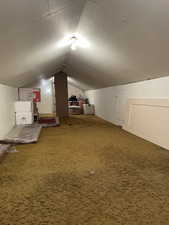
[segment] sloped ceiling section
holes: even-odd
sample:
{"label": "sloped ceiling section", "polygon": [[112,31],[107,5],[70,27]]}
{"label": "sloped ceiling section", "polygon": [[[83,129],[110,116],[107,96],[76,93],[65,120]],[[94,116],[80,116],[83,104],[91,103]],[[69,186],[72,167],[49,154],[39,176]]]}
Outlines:
{"label": "sloped ceiling section", "polygon": [[91,46],[87,49],[80,48],[76,51],[71,51],[67,63],[66,71],[72,77],[80,82],[84,88],[100,88],[115,85],[156,78],[169,75],[169,1],[163,0],[110,0],[90,0],[92,1],[87,1],[81,17],[77,32],[88,40]]}
{"label": "sloped ceiling section", "polygon": [[77,27],[85,1],[83,0],[12,0],[2,0],[0,3],[0,83],[15,86],[22,86],[28,83],[30,83],[39,76],[48,76],[61,69],[62,66],[65,61],[65,57],[69,50],[68,48],[58,48],[57,45],[60,40],[64,38],[65,35],[74,33]]}
{"label": "sloped ceiling section", "polygon": [[[76,83],[84,89],[100,88],[115,85],[122,84],[165,76],[169,75],[169,30],[168,26],[169,22],[169,1],[165,0],[79,0],[0,0],[0,83],[16,86],[22,86],[31,82],[39,76],[50,76],[54,73],[63,69],[71,78],[73,83]],[[69,51],[69,47],[59,48],[56,44],[66,36],[75,32],[75,31],[87,40],[89,44],[88,48],[78,48],[77,51]]]}

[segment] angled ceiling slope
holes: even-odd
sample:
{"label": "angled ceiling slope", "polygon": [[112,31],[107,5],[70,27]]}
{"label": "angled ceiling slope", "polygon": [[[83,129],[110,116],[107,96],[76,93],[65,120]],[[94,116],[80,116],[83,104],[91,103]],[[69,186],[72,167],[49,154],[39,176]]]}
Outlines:
{"label": "angled ceiling slope", "polygon": [[84,4],[85,0],[28,0],[17,0],[13,1],[9,0],[0,1],[0,55],[0,83],[18,87],[30,83],[39,76],[47,76],[52,74],[61,69],[62,66],[65,60],[66,55],[69,50],[68,48],[60,49],[57,48],[57,43],[66,35],[70,33],[74,33],[77,27]]}
{"label": "angled ceiling slope", "polygon": [[101,88],[109,86],[129,83],[144,80],[156,78],[169,75],[169,65],[168,61],[169,57],[169,31],[168,27],[169,21],[169,1],[163,0],[111,0],[90,0],[92,1],[87,1],[81,17],[77,32],[78,33],[87,39],[90,44],[90,48],[86,49],[79,48],[77,51],[71,51],[67,62],[67,66],[65,71],[80,82],[87,84],[86,88]]}
{"label": "angled ceiling slope", "polygon": [[[165,76],[169,75],[169,31],[168,27],[169,21],[169,1],[163,0],[103,0],[24,0],[6,0],[0,2],[0,83],[16,86],[22,86],[31,82],[39,76],[50,76],[65,67],[64,71],[66,71],[73,81],[80,85],[85,89],[99,88],[149,79]],[[69,51],[68,47],[62,48],[58,48],[57,43],[67,35],[76,32],[86,39],[89,44],[89,48],[78,48],[77,51]]]}

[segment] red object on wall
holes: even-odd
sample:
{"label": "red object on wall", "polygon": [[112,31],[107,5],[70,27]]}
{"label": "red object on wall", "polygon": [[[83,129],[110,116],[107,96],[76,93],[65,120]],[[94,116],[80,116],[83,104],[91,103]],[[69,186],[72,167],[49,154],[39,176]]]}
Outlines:
{"label": "red object on wall", "polygon": [[39,88],[35,88],[37,89],[33,89],[33,96],[34,94],[33,98],[33,102],[41,102],[41,89]]}

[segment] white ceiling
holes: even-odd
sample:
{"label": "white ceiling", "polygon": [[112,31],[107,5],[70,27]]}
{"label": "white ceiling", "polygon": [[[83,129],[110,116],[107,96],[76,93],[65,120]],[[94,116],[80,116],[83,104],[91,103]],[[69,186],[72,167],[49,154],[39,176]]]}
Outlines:
{"label": "white ceiling", "polygon": [[36,77],[45,75],[46,76],[52,74],[61,68],[65,60],[65,56],[70,49],[66,48],[62,49],[57,47],[58,42],[67,34],[75,32],[78,24],[83,7],[84,0],[11,0],[1,0],[0,3],[0,73],[0,82],[10,85],[21,86],[32,82]]}
{"label": "white ceiling", "polygon": [[[165,76],[169,75],[169,65],[168,61],[169,57],[169,1],[165,0],[92,0],[15,0],[1,0],[0,6],[0,82],[11,85],[21,86],[31,82],[39,76],[49,76],[62,69],[64,64],[64,69],[73,80],[78,82],[84,89],[105,87],[113,85],[122,84]],[[74,32],[78,33],[86,39],[90,44],[89,48],[78,48],[77,51],[69,51],[68,47],[64,48],[58,48],[57,45],[65,36]]]}

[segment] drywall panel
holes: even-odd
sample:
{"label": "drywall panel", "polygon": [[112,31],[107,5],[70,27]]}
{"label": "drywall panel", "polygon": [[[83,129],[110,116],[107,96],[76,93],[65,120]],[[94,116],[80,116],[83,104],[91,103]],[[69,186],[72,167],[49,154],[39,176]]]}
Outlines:
{"label": "drywall panel", "polygon": [[18,92],[16,88],[14,88],[0,84],[0,121],[0,139],[2,139],[12,128],[15,124],[15,116],[14,107],[14,103],[18,98]]}
{"label": "drywall panel", "polygon": [[128,102],[128,106],[126,112],[126,116],[125,123],[123,128],[128,131],[134,134],[150,141],[165,148],[169,149],[169,140],[168,136],[169,132],[169,99],[130,99]]}
{"label": "drywall panel", "polygon": [[61,47],[57,46],[67,35],[75,33],[84,4],[86,0],[52,0],[52,2],[57,3],[52,5],[50,0],[17,0],[13,1],[9,0],[0,1],[0,45],[1,49],[0,54],[0,82],[9,85],[16,85],[16,87],[24,86],[34,81],[43,74],[48,75],[55,73],[60,70],[65,61],[66,56],[69,51],[69,46]]}
{"label": "drywall panel", "polygon": [[77,31],[89,44],[84,48],[78,47],[76,51],[70,52],[70,56],[66,66],[68,74],[72,74],[73,77],[81,80],[81,81],[94,88],[101,88],[116,85],[120,85],[132,82],[167,76],[169,71],[169,65],[168,61],[169,55],[169,48],[168,44],[169,36],[168,23],[169,19],[169,15],[168,11],[169,7],[169,1],[165,0],[92,0],[88,0],[83,10]]}
{"label": "drywall panel", "polygon": [[85,92],[81,89],[74,86],[70,84],[68,84],[68,97],[71,97],[72,95],[76,95],[77,98],[81,97],[85,97]]}
{"label": "drywall panel", "polygon": [[125,97],[120,96],[116,87],[109,87],[111,88],[107,88],[90,91],[87,91],[86,94],[89,99],[90,103],[95,105],[96,115],[97,115],[102,118],[117,125],[121,125],[123,124],[124,116],[124,109],[123,109],[125,105]]}
{"label": "drywall panel", "polygon": [[[115,86],[107,88],[99,89],[88,91],[86,91],[86,94],[89,99],[91,104],[95,104],[96,115],[97,115],[108,121],[117,125],[124,126],[128,99],[132,98],[149,99],[168,99],[169,97],[169,77],[164,77],[166,78],[162,78],[150,80],[147,81],[134,83],[126,85]],[[165,135],[169,135],[169,132],[168,134]]]}
{"label": "drywall panel", "polygon": [[49,78],[51,79],[42,79],[33,83],[28,86],[25,87],[30,88],[40,88],[41,92],[41,102],[37,103],[38,109],[40,114],[48,114],[53,113],[54,109],[53,91],[53,78]]}
{"label": "drywall panel", "polygon": [[150,80],[147,81],[134,83],[126,85],[115,86],[107,88],[93,90],[87,91],[85,92],[91,103],[91,104],[95,104],[96,110],[96,114],[104,119],[109,121],[118,125],[124,125],[125,115],[126,105],[129,98],[156,98],[154,99],[161,98],[169,98],[169,77],[164,77],[166,78],[162,78]]}

